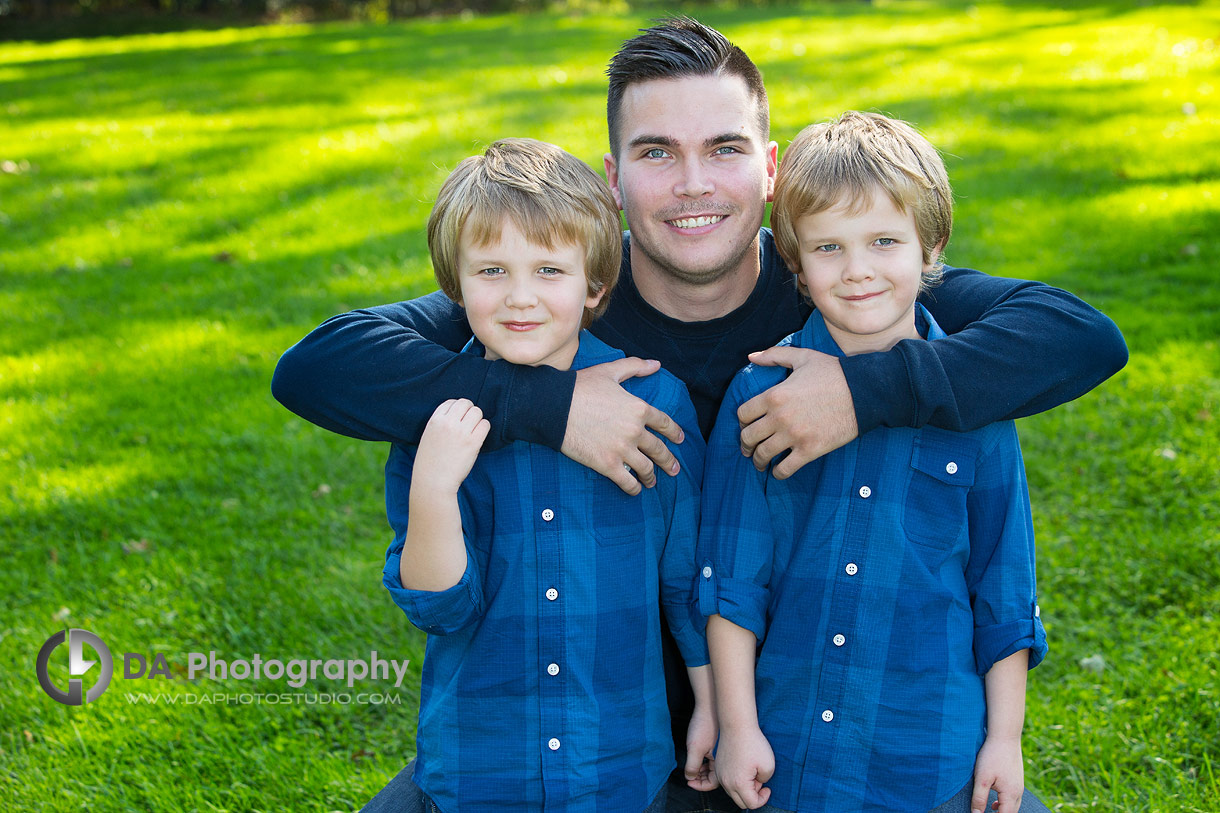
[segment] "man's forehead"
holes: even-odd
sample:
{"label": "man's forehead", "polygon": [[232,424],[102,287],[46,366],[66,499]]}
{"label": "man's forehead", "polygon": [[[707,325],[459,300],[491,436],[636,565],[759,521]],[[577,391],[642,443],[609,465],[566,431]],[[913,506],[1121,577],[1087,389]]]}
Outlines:
{"label": "man's forehead", "polygon": [[736,133],[747,139],[764,140],[764,134],[760,132],[758,110],[759,100],[753,97],[744,79],[733,75],[711,75],[652,80],[631,85],[624,92],[621,110],[621,138],[624,146],[639,141],[641,136],[674,144],[706,143]]}

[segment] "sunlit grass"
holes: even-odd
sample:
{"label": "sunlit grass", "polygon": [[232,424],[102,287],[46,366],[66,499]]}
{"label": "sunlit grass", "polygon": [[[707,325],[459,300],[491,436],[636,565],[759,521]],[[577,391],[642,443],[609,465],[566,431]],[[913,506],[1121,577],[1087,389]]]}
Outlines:
{"label": "sunlit grass", "polygon": [[[270,374],[281,351],[332,313],[431,291],[423,228],[437,187],[453,165],[497,137],[518,134],[558,142],[599,169],[605,148],[604,64],[616,45],[655,14],[508,17],[228,29],[0,45],[0,543],[5,553],[0,702],[0,798],[5,809],[188,810],[356,810],[411,756],[422,637],[407,627],[378,584],[387,533],[379,481],[385,449],[325,434],[288,414],[269,397]],[[1220,47],[1220,4],[1072,3],[1063,5],[877,1],[769,8],[710,7],[699,14],[747,49],[763,69],[771,96],[773,136],[783,148],[804,125],[850,108],[879,109],[915,122],[945,152],[958,203],[950,262],[1065,286],[1102,308],[1122,326],[1133,353],[1127,369],[1087,398],[1021,423],[1039,535],[1041,598],[1052,654],[1032,676],[1026,749],[1028,782],[1058,811],[1215,811],[1220,805],[1216,778],[1220,633],[1220,294],[1213,260],[1220,252]],[[398,706],[129,705],[123,692],[280,691],[276,685],[120,679],[90,707],[66,709],[41,693],[31,666],[42,641],[67,625],[93,630],[120,654],[217,650],[222,656],[409,657],[415,662]]]}

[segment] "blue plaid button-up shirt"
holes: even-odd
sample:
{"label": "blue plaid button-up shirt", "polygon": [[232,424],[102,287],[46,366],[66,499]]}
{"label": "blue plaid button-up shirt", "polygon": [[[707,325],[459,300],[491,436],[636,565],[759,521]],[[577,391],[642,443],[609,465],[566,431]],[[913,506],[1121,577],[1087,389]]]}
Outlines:
{"label": "blue plaid button-up shirt", "polygon": [[[934,429],[880,428],[811,463],[785,481],[760,472],[739,451],[737,407],[785,378],[785,368],[751,366],[736,375],[709,442],[702,505],[699,604],[703,616],[717,614],[754,633],[759,640],[756,689],[760,725],[777,758],[769,804],[802,813],[873,811],[926,811],[948,799],[968,782],[986,730],[983,676],[996,661],[1028,647],[1031,667],[1043,659],[1047,643],[1036,605],[1033,532],[1024,470],[1013,422],[1000,422],[966,434]],[[842,356],[817,313],[784,343]],[[919,318],[930,340],[944,335],[921,307]]]}
{"label": "blue plaid button-up shirt", "polygon": [[[642,811],[659,791],[675,765],[661,655],[661,610],[689,666],[707,664],[706,644],[693,610],[699,485],[705,448],[685,386],[665,371],[648,377],[627,379],[623,387],[676,418],[686,435],[684,444],[669,447],[682,463],[678,477],[659,476],[657,486],[631,498],[609,480],[545,446],[521,442],[481,455],[458,493],[468,565],[458,585],[441,592],[404,590],[398,574],[406,527],[414,447],[393,445],[386,468],[387,511],[396,536],[388,551],[382,581],[412,623],[429,634],[423,668],[415,780],[442,811]],[[573,364],[575,370],[624,356],[585,331]]]}

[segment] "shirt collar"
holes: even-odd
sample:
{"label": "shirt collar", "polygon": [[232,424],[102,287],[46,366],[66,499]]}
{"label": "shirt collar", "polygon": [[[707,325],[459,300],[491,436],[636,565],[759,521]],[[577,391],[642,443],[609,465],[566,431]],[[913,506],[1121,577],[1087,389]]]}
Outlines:
{"label": "shirt collar", "polygon": [[[625,357],[623,352],[606,344],[587,330],[581,330],[578,348],[570,370],[577,370]],[[483,358],[486,354],[486,347],[476,338],[472,337],[463,348],[461,352],[474,354]]]}
{"label": "shirt collar", "polygon": [[[820,313],[815,310],[801,330],[795,336],[792,344],[797,347],[808,348],[839,357],[845,355],[831,336]],[[916,328],[928,340],[943,339],[946,335],[923,305],[916,302],[915,309]]]}

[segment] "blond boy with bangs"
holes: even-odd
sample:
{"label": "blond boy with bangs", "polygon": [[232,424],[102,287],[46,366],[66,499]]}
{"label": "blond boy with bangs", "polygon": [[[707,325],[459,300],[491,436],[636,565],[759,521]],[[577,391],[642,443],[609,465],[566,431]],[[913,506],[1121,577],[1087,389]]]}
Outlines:
{"label": "blond boy with bangs", "polygon": [[[739,451],[737,407],[785,378],[786,369],[751,365],[733,379],[709,443],[699,547],[699,605],[707,623],[721,731],[715,769],[727,793],[743,808],[806,813],[876,811],[1046,810],[1024,787],[1021,743],[1026,671],[1042,660],[1047,648],[1036,600],[1033,534],[1023,463],[1011,420],[960,433],[931,428],[877,428],[782,480],[756,468]],[[785,155],[776,179],[772,226],[778,248],[816,309],[804,328],[780,343],[842,356],[881,351],[945,335],[915,297],[936,281],[952,226],[952,194],[942,160],[934,148],[909,125],[877,114],[851,112],[801,131]]]}
{"label": "blond boy with bangs", "polygon": [[[396,536],[387,554],[383,582],[413,624],[428,633],[417,738],[418,756],[411,773],[416,807],[384,790],[365,810],[638,811],[658,809],[674,760],[660,648],[662,608],[686,662],[699,707],[691,728],[699,763],[715,742],[706,644],[692,611],[699,483],[704,449],[687,389],[665,372],[623,382],[637,396],[675,416],[686,432],[686,443],[669,445],[682,470],[633,500],[608,479],[542,445],[522,442],[479,454],[490,424],[468,399],[448,400],[435,409],[417,446],[394,443],[386,467],[387,512]],[[428,224],[429,247],[440,289],[463,307],[474,337],[463,352],[509,364],[579,369],[624,356],[583,329],[603,310],[619,273],[621,246],[618,211],[604,183],[587,165],[557,147],[528,139],[505,139],[461,163],[443,184]],[[692,786],[715,787],[705,772]]]}

